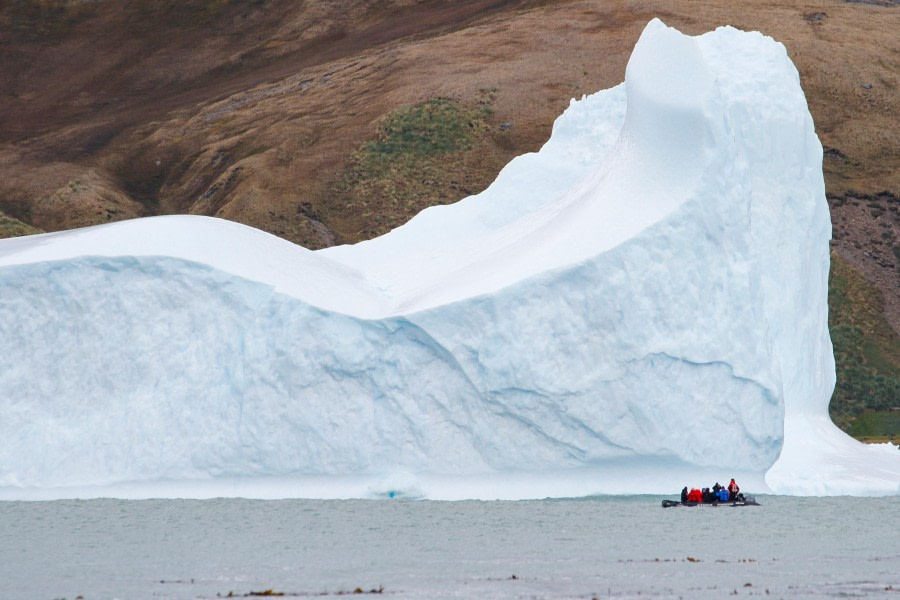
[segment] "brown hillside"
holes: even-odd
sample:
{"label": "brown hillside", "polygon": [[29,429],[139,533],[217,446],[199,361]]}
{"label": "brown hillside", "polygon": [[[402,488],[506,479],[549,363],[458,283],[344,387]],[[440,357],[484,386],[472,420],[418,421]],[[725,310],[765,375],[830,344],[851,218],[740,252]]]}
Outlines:
{"label": "brown hillside", "polygon": [[[896,2],[799,1],[709,1],[399,0],[324,2],[285,0],[10,0],[0,7],[0,212],[46,231],[154,214],[183,213],[215,215],[253,225],[312,248],[355,241],[388,231],[428,204],[453,201],[484,188],[513,156],[539,148],[571,98],[622,82],[627,59],[644,24],[655,15],[688,33],[700,33],[725,24],[762,32],[784,43],[797,66],[826,154],[824,166],[829,197],[833,199],[837,250],[881,288],[889,322],[900,332],[900,258],[897,247],[900,182],[900,8]],[[471,130],[452,151],[412,148],[403,168],[386,167],[367,142],[388,134],[384,127],[398,118],[455,119]],[[448,99],[438,115],[414,113],[439,97]]]}

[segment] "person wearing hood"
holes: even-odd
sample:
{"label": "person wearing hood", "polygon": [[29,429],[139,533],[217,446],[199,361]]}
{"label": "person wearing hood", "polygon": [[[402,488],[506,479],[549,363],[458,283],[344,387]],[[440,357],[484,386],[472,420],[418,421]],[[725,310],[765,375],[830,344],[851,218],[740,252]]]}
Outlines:
{"label": "person wearing hood", "polygon": [[717,500],[720,502],[728,502],[730,495],[729,491],[725,488],[719,485],[719,489],[716,493]]}

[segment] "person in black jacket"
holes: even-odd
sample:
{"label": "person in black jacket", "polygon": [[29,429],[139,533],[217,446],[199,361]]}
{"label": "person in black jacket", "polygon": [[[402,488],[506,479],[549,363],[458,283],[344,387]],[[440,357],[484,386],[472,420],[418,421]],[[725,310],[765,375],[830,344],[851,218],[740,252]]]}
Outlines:
{"label": "person in black jacket", "polygon": [[687,502],[688,490],[687,486],[685,486],[681,492],[681,502],[683,503]]}

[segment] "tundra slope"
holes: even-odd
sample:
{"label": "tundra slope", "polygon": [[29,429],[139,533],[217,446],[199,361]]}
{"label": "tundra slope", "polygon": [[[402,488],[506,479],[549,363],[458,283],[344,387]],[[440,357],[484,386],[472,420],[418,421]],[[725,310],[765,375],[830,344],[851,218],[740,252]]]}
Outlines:
{"label": "tundra slope", "polygon": [[655,20],[647,26],[629,62],[625,84],[571,104],[541,152],[514,159],[487,191],[451,206],[433,207],[389,234],[368,242],[313,252],[237,224],[194,217],[146,219],[1,243],[0,337],[6,354],[21,357],[0,375],[4,415],[0,461],[4,497],[77,494],[362,496],[391,491],[437,498],[561,496],[606,492],[666,492],[721,471],[744,478],[745,488],[797,494],[892,494],[898,491],[900,456],[892,445],[867,448],[844,435],[828,421],[827,404],[835,381],[826,305],[830,226],[822,176],[822,154],[796,73],[783,47],[763,35],[725,28],[691,39]]}

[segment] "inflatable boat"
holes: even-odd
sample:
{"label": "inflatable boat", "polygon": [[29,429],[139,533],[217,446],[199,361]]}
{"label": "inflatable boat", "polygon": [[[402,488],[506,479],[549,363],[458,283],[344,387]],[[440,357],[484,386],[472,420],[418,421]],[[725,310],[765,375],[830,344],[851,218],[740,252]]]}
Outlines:
{"label": "inflatable boat", "polygon": [[683,502],[665,499],[662,502],[662,507],[665,508],[687,506],[685,507],[700,506],[733,506],[737,507],[742,506],[761,506],[755,499],[753,496],[745,496],[742,500],[738,500],[723,502],[693,502],[691,501]]}

